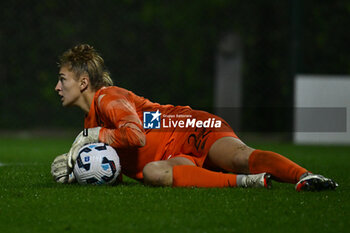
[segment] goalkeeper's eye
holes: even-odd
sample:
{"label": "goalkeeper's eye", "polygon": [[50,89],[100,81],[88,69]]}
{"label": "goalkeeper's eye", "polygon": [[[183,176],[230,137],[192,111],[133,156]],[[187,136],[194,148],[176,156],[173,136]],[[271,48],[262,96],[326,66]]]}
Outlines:
{"label": "goalkeeper's eye", "polygon": [[61,83],[62,82],[67,79],[62,75],[64,74],[60,73],[58,77],[58,79]]}

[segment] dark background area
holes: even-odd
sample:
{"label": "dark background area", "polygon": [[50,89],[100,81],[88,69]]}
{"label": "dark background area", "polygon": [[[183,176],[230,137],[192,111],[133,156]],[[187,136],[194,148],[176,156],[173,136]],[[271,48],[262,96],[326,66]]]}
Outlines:
{"label": "dark background area", "polygon": [[[195,108],[211,111],[213,107],[213,89],[215,74],[215,56],[220,39],[229,32],[236,32],[242,37],[244,54],[243,77],[243,107],[250,110],[243,113],[242,131],[264,132],[269,131],[288,131],[292,126],[291,114],[293,103],[293,78],[295,73],[340,74],[348,75],[350,71],[350,56],[349,49],[350,1],[300,1],[249,1],[227,0],[163,1],[67,1],[47,0],[45,1],[3,1],[0,6],[0,129],[7,130],[42,128],[48,129],[53,128],[75,129],[83,127],[83,115],[78,109],[62,108],[58,97],[54,90],[57,80],[58,69],[56,64],[58,56],[67,49],[79,43],[88,43],[94,46],[102,55],[116,85],[126,88],[153,101],[164,104],[189,105]],[[286,106],[289,111],[280,111]]]}

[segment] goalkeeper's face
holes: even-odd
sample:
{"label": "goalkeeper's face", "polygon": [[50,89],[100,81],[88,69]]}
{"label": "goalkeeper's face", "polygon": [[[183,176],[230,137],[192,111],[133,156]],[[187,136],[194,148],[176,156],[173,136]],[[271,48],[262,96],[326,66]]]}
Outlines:
{"label": "goalkeeper's face", "polygon": [[60,68],[57,85],[56,85],[55,89],[58,93],[58,94],[61,98],[62,105],[65,106],[69,106],[78,105],[80,99],[82,95],[81,90],[81,83],[80,81],[73,72],[69,71],[67,67],[64,66]]}

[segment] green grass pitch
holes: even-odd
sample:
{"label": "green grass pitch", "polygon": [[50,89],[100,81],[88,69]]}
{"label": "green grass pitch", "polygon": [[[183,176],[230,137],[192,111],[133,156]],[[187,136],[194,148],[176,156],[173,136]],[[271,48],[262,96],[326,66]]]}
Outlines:
{"label": "green grass pitch", "polygon": [[0,232],[126,232],[266,232],[349,232],[350,173],[350,147],[342,146],[297,146],[289,144],[254,144],[253,147],[278,152],[316,173],[320,173],[335,179],[340,185],[336,191],[331,191],[308,193],[297,193],[294,189],[294,185],[274,182],[272,190],[258,189],[226,188],[222,189],[187,188],[161,188],[147,187],[130,179],[126,179],[124,184],[113,187],[98,186],[100,187],[55,184],[50,175],[50,164],[55,156],[68,150],[72,140],[54,139],[12,139],[0,138]]}

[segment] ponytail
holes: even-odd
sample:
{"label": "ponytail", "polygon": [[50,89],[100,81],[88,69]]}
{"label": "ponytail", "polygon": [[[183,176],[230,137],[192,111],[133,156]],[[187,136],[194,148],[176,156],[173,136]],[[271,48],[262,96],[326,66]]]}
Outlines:
{"label": "ponytail", "polygon": [[110,76],[108,72],[103,72],[102,81],[103,79],[103,85],[106,86],[113,86],[113,81]]}

